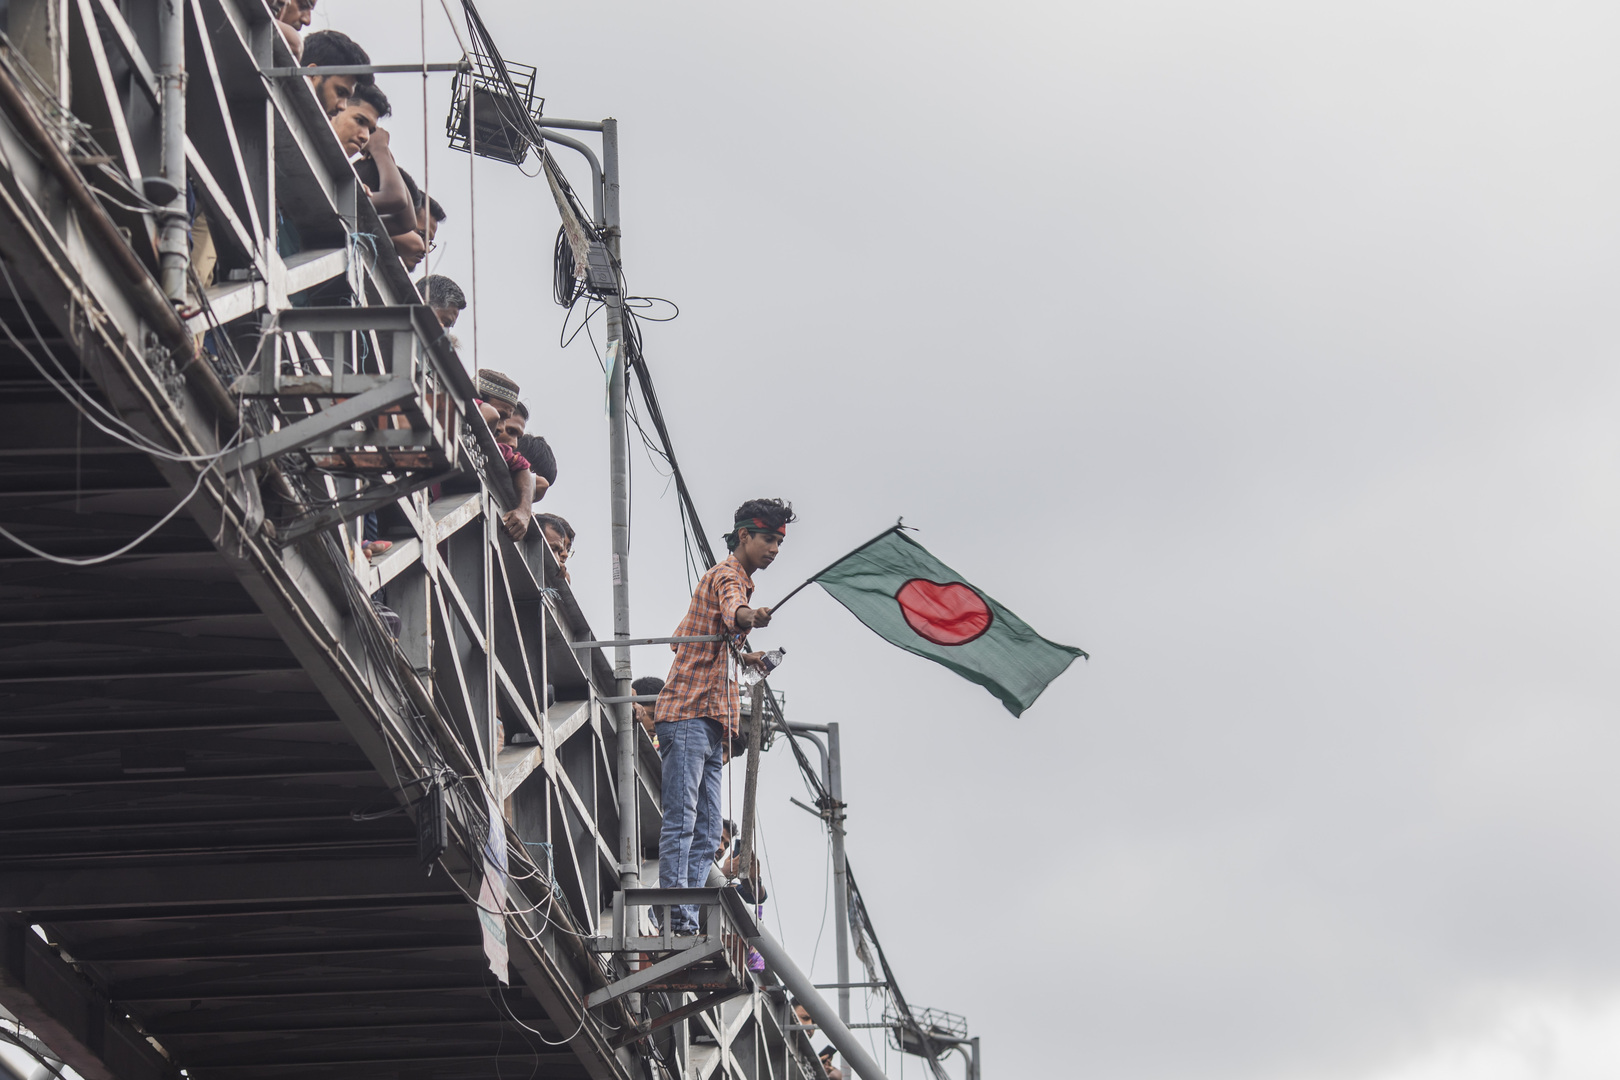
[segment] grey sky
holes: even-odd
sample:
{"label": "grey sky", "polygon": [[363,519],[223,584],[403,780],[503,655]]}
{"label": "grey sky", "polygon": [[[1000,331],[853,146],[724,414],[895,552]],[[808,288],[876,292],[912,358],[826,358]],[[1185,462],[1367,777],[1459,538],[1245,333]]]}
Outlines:
{"label": "grey sky", "polygon": [[[621,119],[626,268],[634,291],[679,302],[679,320],[646,328],[646,348],[686,470],[711,533],[746,496],[790,497],[804,518],[757,594],[765,602],[903,513],[931,550],[1051,637],[1092,651],[1018,721],[981,690],[882,643],[821,593],[806,592],[761,640],[790,650],[777,682],[796,718],[844,723],[853,864],[911,999],[968,1015],[993,1077],[1093,1076],[1119,1080],[1461,1080],[1614,1076],[1620,1065],[1617,664],[1616,226],[1619,9],[1580,3],[613,3],[570,6],[484,1],[484,14],[509,59],[537,63],[550,114]],[[548,278],[556,216],[542,183],[481,161],[476,176],[478,359],[518,377],[562,468],[544,505],[580,530],[574,582],[600,631],[608,622],[606,435],[600,371],[584,339],[562,352]],[[825,853],[783,751],[767,759],[763,824],[780,907],[767,915],[808,964],[823,910]],[[636,454],[634,631],[668,633],[686,603],[677,512],[664,481]],[[431,188],[450,211],[437,267],[472,291],[467,159],[442,148],[448,77],[430,82]],[[316,23],[351,32],[382,62],[419,57],[415,5],[321,0]],[[420,79],[392,76],[394,145],[420,176]],[[430,59],[455,57],[441,12],[429,4]],[[661,673],[668,655],[643,649],[637,673]],[[832,975],[829,922],[815,971]]]}

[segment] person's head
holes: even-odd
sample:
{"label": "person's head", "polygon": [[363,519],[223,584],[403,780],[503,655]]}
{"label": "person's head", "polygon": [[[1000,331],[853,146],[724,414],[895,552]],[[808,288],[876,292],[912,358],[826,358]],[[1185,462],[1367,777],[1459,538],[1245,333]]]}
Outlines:
{"label": "person's head", "polygon": [[[640,696],[656,696],[661,693],[665,685],[665,680],[654,676],[645,676],[632,682],[631,687],[633,694]],[[636,702],[633,706],[633,711],[636,718],[650,736],[654,734],[655,718],[655,705]]]}
{"label": "person's head", "polygon": [[[394,241],[394,252],[405,265],[405,273],[412,274],[433,249],[433,244],[428,244],[428,239],[419,228],[408,228],[402,233],[390,233],[389,240]],[[421,202],[421,190],[408,172],[400,169],[400,180],[405,181],[405,187],[415,201]],[[355,172],[360,172],[357,167]]]}
{"label": "person's head", "polygon": [[[371,62],[367,52],[346,35],[338,31],[324,30],[308,35],[304,40],[302,58],[303,66],[367,65]],[[334,117],[347,108],[357,86],[374,83],[374,76],[368,75],[336,75],[312,77],[312,86],[328,117]],[[297,0],[288,0],[288,7],[292,7]]]}
{"label": "person's head", "polygon": [[430,198],[424,193],[424,207],[420,217],[427,234],[430,244],[434,242],[438,225],[447,218],[447,213],[437,199]]}
{"label": "person's head", "polygon": [[312,21],[312,16],[317,0],[285,0],[279,12],[278,17],[281,22],[294,28],[301,29],[310,25]]}
{"label": "person's head", "polygon": [[725,817],[722,822],[722,829],[719,846],[715,858],[720,858],[724,856],[740,833],[735,821]]}
{"label": "person's head", "polygon": [[525,433],[526,421],[525,417],[514,411],[514,413],[500,421],[499,426],[495,429],[497,441],[515,448],[519,448],[519,441]]}
{"label": "person's head", "polygon": [[498,430],[500,418],[498,411],[493,405],[487,402],[480,402],[478,406],[479,413],[493,433]]}
{"label": "person's head", "polygon": [[489,403],[496,408],[503,420],[512,414],[517,403],[520,390],[518,384],[508,376],[498,371],[480,368],[476,374],[476,386],[480,399]]}
{"label": "person's head", "polygon": [[347,155],[351,156],[364,151],[381,119],[389,115],[391,107],[385,94],[373,84],[362,84],[355,88],[348,106],[331,119],[332,128]]}
{"label": "person's head", "polygon": [[502,419],[496,431],[497,441],[518,448],[520,439],[524,436],[529,415],[527,407],[519,401],[514,407],[512,413]]}
{"label": "person's head", "polygon": [[803,1025],[811,1025],[813,1022],[806,1008],[801,1004],[795,1002],[793,1007],[795,1015],[799,1023]]}
{"label": "person's head", "polygon": [[460,314],[467,306],[466,298],[461,288],[451,279],[443,275],[433,274],[424,279],[422,291],[428,305],[432,308],[442,327],[449,329],[455,325]]}
{"label": "person's head", "polygon": [[414,272],[428,253],[428,246],[419,229],[390,236],[396,252],[407,272]]}
{"label": "person's head", "polygon": [[428,253],[432,252],[435,246],[428,216],[428,198],[407,170],[399,168],[399,174],[413,202],[415,227],[409,231],[415,238],[406,237],[402,246],[401,239],[405,234],[399,234],[392,237],[396,248],[409,271],[414,271]]}
{"label": "person's head", "polygon": [[551,514],[534,515],[533,521],[541,527],[543,535],[560,567],[565,565],[571,551],[571,544],[576,534],[567,521],[559,516]]}
{"label": "person's head", "polygon": [[531,470],[538,480],[544,479],[548,487],[556,483],[558,474],[558,468],[555,455],[544,437],[527,433],[519,438],[518,449],[531,463]]}
{"label": "person's head", "polygon": [[785,537],[786,526],[797,518],[790,504],[778,499],[755,499],[744,503],[735,511],[733,528],[725,537],[726,545],[749,572],[767,567],[775,560],[780,544]]}

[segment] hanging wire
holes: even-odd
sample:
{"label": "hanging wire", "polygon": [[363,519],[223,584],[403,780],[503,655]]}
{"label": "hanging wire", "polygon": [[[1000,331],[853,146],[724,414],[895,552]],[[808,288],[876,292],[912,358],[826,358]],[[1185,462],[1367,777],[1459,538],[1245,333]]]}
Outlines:
{"label": "hanging wire", "polygon": [[[934,1051],[932,1041],[927,1038],[903,995],[874,929],[849,860],[846,854],[845,867],[850,924],[859,942],[863,937],[875,955],[886,985],[885,992],[893,1003],[899,1021],[916,1036],[937,1080],[945,1080],[945,1075]],[[785,731],[803,780],[820,807],[831,803],[830,795],[799,743],[798,739],[777,708],[774,698],[767,694],[766,700],[771,707],[774,722]]]}
{"label": "hanging wire", "polygon": [[824,903],[809,969],[813,974],[826,924],[832,888],[832,848],[830,832],[824,819],[823,826],[825,845],[824,876]]}
{"label": "hanging wire", "polygon": [[5,260],[0,259],[0,276],[4,277],[13,301],[17,304],[39,349],[49,359],[56,372],[55,376],[4,320],[0,320],[0,328],[13,345],[52,387],[70,401],[98,430],[138,451],[176,463],[213,463],[228,453],[234,447],[226,447],[212,454],[194,455],[172,450],[156,442],[134,428],[87,391],[50,348],[22,298]]}
{"label": "hanging wire", "polygon": [[199,471],[195,482],[189,492],[154,524],[134,539],[111,552],[93,557],[77,558],[58,555],[44,550],[24,540],[0,525],[0,536],[32,554],[55,564],[76,567],[88,567],[114,560],[128,553],[153,536],[173,519],[199,492],[205,479],[215,469],[211,466]]}
{"label": "hanging wire", "polygon": [[[477,231],[475,169],[477,153],[469,153],[469,235],[473,326],[472,343],[473,366],[476,372],[479,366],[478,359],[480,346],[478,288],[476,237]],[[469,132],[476,138],[476,95],[469,79],[467,93],[467,100]],[[467,0],[467,5],[471,15],[471,1]]]}

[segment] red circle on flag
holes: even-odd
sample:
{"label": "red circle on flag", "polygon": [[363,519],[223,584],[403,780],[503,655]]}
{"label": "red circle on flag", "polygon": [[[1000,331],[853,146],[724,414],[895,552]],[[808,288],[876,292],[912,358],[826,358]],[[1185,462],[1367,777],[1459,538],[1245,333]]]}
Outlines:
{"label": "red circle on flag", "polygon": [[932,643],[948,646],[962,645],[975,640],[989,629],[993,621],[993,612],[975,590],[960,582],[940,583],[918,578],[907,581],[898,591],[895,597],[909,626],[918,634]]}

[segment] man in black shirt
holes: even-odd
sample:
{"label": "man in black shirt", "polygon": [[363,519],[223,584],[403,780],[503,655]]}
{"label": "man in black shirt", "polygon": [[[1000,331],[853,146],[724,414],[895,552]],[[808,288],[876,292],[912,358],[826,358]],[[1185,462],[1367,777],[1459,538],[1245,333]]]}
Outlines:
{"label": "man in black shirt", "polygon": [[530,414],[527,405],[520,401],[515,405],[512,415],[503,420],[503,426],[518,452],[529,460],[536,477],[537,501],[545,489],[555,482],[558,471],[555,455],[544,437],[525,433]]}

